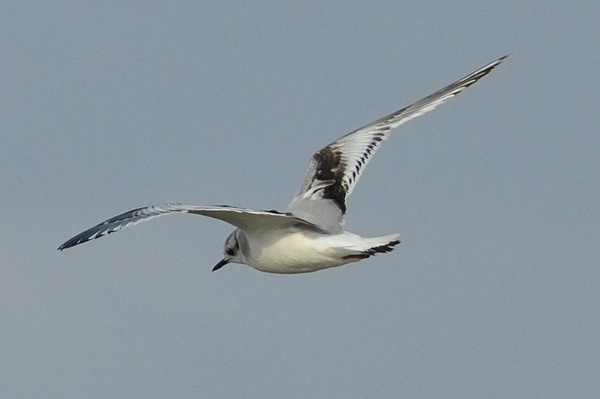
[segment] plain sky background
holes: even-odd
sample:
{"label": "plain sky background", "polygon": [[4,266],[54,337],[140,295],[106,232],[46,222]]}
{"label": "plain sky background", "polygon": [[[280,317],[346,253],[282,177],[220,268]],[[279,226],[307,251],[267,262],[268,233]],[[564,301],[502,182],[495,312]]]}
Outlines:
{"label": "plain sky background", "polygon": [[[161,2],[5,1],[0,14],[0,264],[0,398],[344,398],[355,397],[464,398],[600,398],[600,142],[599,125],[600,3],[591,1],[346,2],[342,5],[319,2]],[[288,276],[264,274],[242,265],[231,265],[211,274],[232,226],[190,214],[161,218],[63,252],[55,251],[63,241],[108,217],[141,206],[165,202],[230,205],[283,210],[301,183],[311,154],[338,137],[421,98],[507,53],[513,54],[487,77],[439,108],[397,129],[372,160],[349,201],[346,229],[365,236],[401,233],[402,244],[393,252],[350,265],[309,274]]]}

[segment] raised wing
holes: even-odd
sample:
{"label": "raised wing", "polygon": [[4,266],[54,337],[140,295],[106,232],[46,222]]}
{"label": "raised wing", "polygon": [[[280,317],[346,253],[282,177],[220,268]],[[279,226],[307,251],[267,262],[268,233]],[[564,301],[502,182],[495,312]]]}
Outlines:
{"label": "raised wing", "polygon": [[311,228],[318,229],[315,225],[291,215],[274,211],[267,211],[239,208],[227,206],[200,206],[181,204],[161,204],[132,210],[113,217],[73,237],[61,245],[58,250],[63,250],[117,231],[129,226],[161,216],[176,213],[191,213],[210,217],[221,220],[246,231],[255,229],[298,224],[304,225]]}
{"label": "raised wing", "polygon": [[320,226],[331,233],[341,231],[346,210],[346,199],[352,192],[364,169],[382,141],[387,139],[392,129],[431,110],[459,93],[489,73],[505,59],[508,55],[492,62],[436,92],[410,105],[341,137],[313,155],[307,173],[299,191],[288,206],[288,210],[296,216]]}

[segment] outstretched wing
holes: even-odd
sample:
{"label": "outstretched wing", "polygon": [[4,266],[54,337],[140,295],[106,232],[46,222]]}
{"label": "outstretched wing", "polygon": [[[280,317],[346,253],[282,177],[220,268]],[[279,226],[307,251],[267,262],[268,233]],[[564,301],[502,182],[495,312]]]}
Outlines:
{"label": "outstretched wing", "polygon": [[343,216],[346,211],[346,200],[353,190],[363,171],[382,141],[388,137],[392,129],[431,110],[459,93],[489,73],[505,59],[508,55],[492,62],[436,92],[410,105],[341,137],[313,155],[305,178],[299,191],[288,206],[288,210],[295,215],[320,226],[330,232],[340,232],[343,222]]}
{"label": "outstretched wing", "polygon": [[181,204],[161,204],[132,210],[113,217],[75,236],[59,246],[58,250],[63,250],[117,231],[129,226],[161,216],[176,213],[191,213],[210,217],[221,220],[246,231],[255,229],[298,224],[304,225],[310,228],[319,229],[310,223],[287,213],[239,208],[227,206],[200,206]]}

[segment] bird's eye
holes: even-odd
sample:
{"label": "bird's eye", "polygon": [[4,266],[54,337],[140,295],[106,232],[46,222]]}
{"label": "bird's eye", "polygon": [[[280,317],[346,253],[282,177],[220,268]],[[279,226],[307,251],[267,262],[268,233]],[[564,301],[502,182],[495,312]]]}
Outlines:
{"label": "bird's eye", "polygon": [[230,256],[234,256],[234,250],[232,248],[228,248],[225,252],[226,254]]}

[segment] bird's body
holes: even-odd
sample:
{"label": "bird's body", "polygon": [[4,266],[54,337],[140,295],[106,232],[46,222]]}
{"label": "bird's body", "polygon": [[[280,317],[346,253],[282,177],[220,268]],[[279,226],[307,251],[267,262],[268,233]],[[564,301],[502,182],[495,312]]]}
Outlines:
{"label": "bird's body", "polygon": [[[238,240],[247,239],[247,249],[242,248],[244,263],[259,271],[284,274],[300,273],[309,272],[342,265],[369,257],[377,252],[386,252],[391,251],[393,246],[400,243],[396,239],[398,235],[375,238],[364,238],[346,231],[333,235],[302,228],[291,228],[287,230],[261,230],[248,233],[238,229],[233,233],[238,235]],[[251,256],[245,256],[244,249]],[[246,236],[242,239],[240,235]]]}
{"label": "bird's body", "polygon": [[437,106],[458,94],[490,72],[507,57],[503,57],[494,61],[438,91],[404,108],[344,136],[333,142],[313,155],[305,178],[298,193],[294,196],[285,213],[223,206],[202,206],[179,204],[164,204],[135,209],[113,217],[81,233],[62,244],[58,249],[62,250],[88,241],[152,218],[173,213],[191,213],[215,218],[231,224],[238,228],[225,240],[224,257],[212,270],[216,270],[228,263],[239,263],[248,265],[259,271],[285,274],[310,272],[358,261],[379,253],[389,252],[399,243],[398,234],[372,238],[365,238],[343,230],[346,202],[367,164],[383,140],[387,139],[392,129],[433,109]]}

